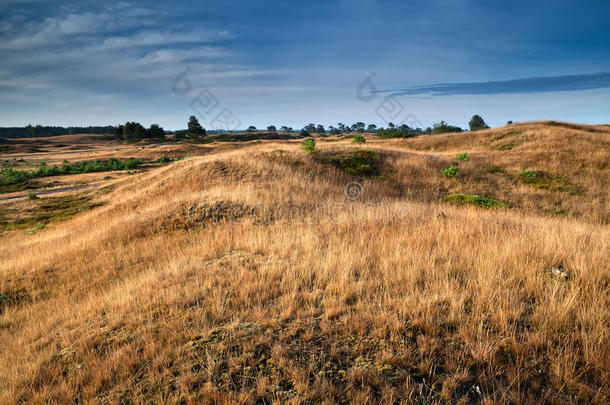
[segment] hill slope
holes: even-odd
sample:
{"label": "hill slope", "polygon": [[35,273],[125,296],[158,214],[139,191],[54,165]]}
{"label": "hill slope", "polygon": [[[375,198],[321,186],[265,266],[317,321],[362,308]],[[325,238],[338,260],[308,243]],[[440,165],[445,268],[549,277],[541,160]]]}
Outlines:
{"label": "hill slope", "polygon": [[[304,153],[298,141],[250,142],[236,150],[205,145],[206,155],[191,157],[151,171],[117,180],[112,191],[97,197],[103,205],[30,235],[20,231],[5,233],[0,248],[0,382],[2,402],[121,402],[125,401],[312,402],[481,401],[607,402],[610,398],[610,301],[609,128],[565,124],[531,123],[472,133],[385,140],[370,137],[361,147],[336,138],[318,139],[318,154]],[[504,204],[503,208],[484,209],[476,206],[450,204],[472,201],[486,206],[489,200],[459,198],[455,195],[478,195]],[[444,178],[439,172],[452,165],[460,170],[457,178]],[[468,152],[468,160],[456,160],[459,152]]]}

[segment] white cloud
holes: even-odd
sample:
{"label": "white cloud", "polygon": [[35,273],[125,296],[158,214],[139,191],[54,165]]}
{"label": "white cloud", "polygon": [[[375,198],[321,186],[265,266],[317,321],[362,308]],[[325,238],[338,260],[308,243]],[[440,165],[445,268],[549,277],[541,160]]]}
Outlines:
{"label": "white cloud", "polygon": [[160,31],[162,32],[144,31],[132,35],[115,36],[104,39],[100,47],[103,50],[108,50],[135,47],[150,46],[160,46],[164,45],[212,42],[227,39],[232,36],[228,30],[199,29],[181,32]]}

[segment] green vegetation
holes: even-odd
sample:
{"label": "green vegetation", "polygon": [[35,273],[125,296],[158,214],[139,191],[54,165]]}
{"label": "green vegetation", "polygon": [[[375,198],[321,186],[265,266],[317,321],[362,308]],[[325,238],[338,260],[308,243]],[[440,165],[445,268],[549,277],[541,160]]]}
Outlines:
{"label": "green vegetation", "polygon": [[464,161],[469,160],[469,157],[467,152],[465,152],[458,154],[456,157],[457,160]]}
{"label": "green vegetation", "polygon": [[315,141],[313,138],[307,138],[309,139],[305,139],[302,143],[302,149],[307,152],[312,153],[316,152],[316,148]]}
{"label": "green vegetation", "polygon": [[521,131],[508,131],[508,132],[495,136],[491,141],[491,142],[495,142],[499,140],[503,139],[507,137],[514,136],[521,134]]}
{"label": "green vegetation", "polygon": [[540,189],[565,192],[572,194],[580,194],[582,191],[569,183],[567,179],[563,177],[550,175],[542,172],[535,172],[528,170],[522,170],[518,176],[526,185]]}
{"label": "green vegetation", "polygon": [[44,137],[74,134],[112,134],[117,128],[113,126],[100,126],[78,127],[68,127],[32,125],[28,125],[24,127],[0,127],[0,138]]}
{"label": "green vegetation", "polygon": [[454,178],[459,176],[459,169],[455,166],[451,166],[441,171],[441,174],[445,177],[450,178]]}
{"label": "green vegetation", "polygon": [[526,183],[535,183],[537,178],[537,174],[536,173],[526,169],[527,170],[523,170],[520,174],[520,178]]}
{"label": "green vegetation", "polygon": [[154,163],[164,164],[165,163],[170,163],[182,159],[182,157],[177,157],[173,158],[167,155],[163,155],[163,156],[154,161]]}
{"label": "green vegetation", "polygon": [[37,193],[31,192],[29,194],[28,192],[28,196],[27,199],[30,200],[36,200],[40,198],[35,194]]}
{"label": "green vegetation", "polygon": [[478,115],[474,115],[471,119],[469,123],[469,127],[470,131],[476,131],[485,129],[489,129],[489,127],[485,122],[482,117]]}
{"label": "green vegetation", "polygon": [[458,133],[464,131],[460,127],[447,124],[445,121],[440,121],[440,122],[433,125],[432,132],[433,134],[452,133]]}
{"label": "green vegetation", "polygon": [[363,135],[359,134],[358,134],[353,137],[352,143],[358,144],[363,143],[367,142],[366,141]]}
{"label": "green vegetation", "polygon": [[344,172],[354,175],[364,177],[369,177],[378,176],[380,172],[379,164],[380,160],[380,155],[376,152],[368,150],[363,150],[360,149],[333,156],[324,161],[332,164]]}
{"label": "green vegetation", "polygon": [[398,128],[393,127],[393,126],[386,129],[382,128],[377,130],[377,135],[381,138],[408,138],[416,136],[418,133],[412,130],[405,125]]}
{"label": "green vegetation", "polygon": [[165,130],[157,124],[152,124],[148,130],[143,127],[139,122],[127,122],[123,125],[120,125],[115,129],[114,134],[116,139],[132,142],[138,141],[145,138],[156,139],[161,139],[165,138]]}
{"label": "green vegetation", "polygon": [[204,138],[207,134],[206,130],[200,124],[196,116],[190,116],[187,125],[188,130],[183,130],[175,131],[174,139],[177,140],[192,139],[190,140],[196,139],[195,140]]}
{"label": "green vegetation", "polygon": [[42,229],[42,226],[55,222],[68,219],[80,213],[102,204],[92,202],[90,196],[84,195],[71,195],[67,196],[42,198],[33,201],[35,206],[24,212],[20,212],[17,208],[5,208],[0,214],[0,229],[11,230],[37,227],[37,230]]}
{"label": "green vegetation", "polygon": [[491,166],[493,167],[489,167],[486,169],[488,173],[490,173],[500,175],[506,175],[508,174],[506,170],[504,168],[496,166]]}
{"label": "green vegetation", "polygon": [[514,147],[518,145],[518,142],[507,142],[496,148],[498,150],[504,151],[513,149]]}
{"label": "green vegetation", "polygon": [[71,163],[64,161],[61,166],[47,166],[44,162],[35,170],[31,171],[8,169],[0,170],[0,186],[24,183],[29,179],[53,176],[98,172],[108,171],[131,170],[138,168],[144,162],[139,159],[120,160],[113,158],[106,161],[99,160],[85,161]]}
{"label": "green vegetation", "polygon": [[469,194],[454,193],[448,195],[444,197],[445,202],[446,202],[458,205],[474,205],[483,208],[501,208],[506,207],[504,203],[489,197],[482,196]]}
{"label": "green vegetation", "polygon": [[38,223],[35,225],[26,232],[30,235],[32,235],[34,234],[40,230],[45,228],[45,225],[41,223]]}
{"label": "green vegetation", "polygon": [[186,142],[196,144],[209,144],[215,142],[244,142],[260,140],[276,140],[297,139],[310,136],[308,135],[304,136],[299,134],[280,132],[265,132],[260,131],[256,132],[227,133],[212,135],[208,135],[204,137],[188,139]]}

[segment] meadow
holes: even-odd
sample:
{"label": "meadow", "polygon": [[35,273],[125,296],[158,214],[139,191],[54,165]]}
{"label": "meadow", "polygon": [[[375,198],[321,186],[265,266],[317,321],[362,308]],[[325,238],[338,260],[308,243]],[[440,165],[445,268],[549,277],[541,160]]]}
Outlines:
{"label": "meadow", "polygon": [[318,136],[304,149],[302,139],[247,136],[199,143],[146,142],[135,144],[118,143],[102,135],[76,135],[1,144],[0,163],[5,169],[31,171],[65,162],[139,159],[138,167],[34,177],[0,193],[0,403],[134,403],[609,403],[610,392],[610,126],[533,122],[474,132],[385,139],[369,134],[353,143],[353,136]]}

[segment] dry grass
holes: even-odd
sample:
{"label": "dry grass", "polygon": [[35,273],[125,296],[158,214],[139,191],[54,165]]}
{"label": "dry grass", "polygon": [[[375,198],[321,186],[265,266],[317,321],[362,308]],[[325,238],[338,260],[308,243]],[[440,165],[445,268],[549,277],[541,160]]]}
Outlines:
{"label": "dry grass", "polygon": [[[534,123],[469,134],[425,137],[405,140],[368,140],[364,147],[380,153],[380,175],[361,179],[364,195],[352,202],[344,196],[344,184],[356,179],[324,158],[355,149],[347,140],[317,143],[322,152],[312,155],[300,151],[298,142],[251,142],[236,148],[216,144],[202,146],[200,155],[132,176],[116,177],[113,191],[95,197],[103,205],[30,235],[18,230],[3,234],[0,249],[0,402],[217,402],[221,403],[320,402],[420,402],[607,403],[610,399],[610,312],[609,153],[610,131],[606,128],[574,128]],[[508,208],[488,210],[442,203],[449,192],[480,194],[505,202]],[[517,178],[523,168],[565,178],[577,191],[532,187]],[[469,152],[470,160],[459,163],[460,177],[446,180],[439,172],[454,163],[457,152]],[[506,141],[518,143],[510,149],[498,150],[496,144]],[[488,167],[503,168],[490,173]]]}

